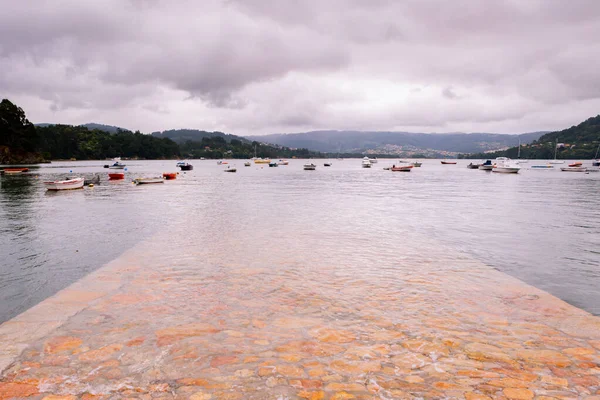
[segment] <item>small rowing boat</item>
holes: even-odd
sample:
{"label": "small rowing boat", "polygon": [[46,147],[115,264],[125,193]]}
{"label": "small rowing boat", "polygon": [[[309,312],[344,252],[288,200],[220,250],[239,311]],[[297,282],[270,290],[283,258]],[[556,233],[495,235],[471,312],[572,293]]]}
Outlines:
{"label": "small rowing boat", "polygon": [[575,162],[567,165],[569,166],[567,167],[580,167],[582,166],[582,162]]}
{"label": "small rowing boat", "polygon": [[165,180],[172,180],[176,179],[177,175],[176,171],[175,173],[163,173],[163,175],[162,175]]}
{"label": "small rowing boat", "polygon": [[406,165],[398,166],[394,165],[391,167],[391,171],[396,172],[410,172],[413,167],[413,165]]}
{"label": "small rowing boat", "polygon": [[10,175],[25,173],[29,171],[29,169],[27,168],[5,168],[1,171],[5,174]]}
{"label": "small rowing boat", "polygon": [[312,163],[307,163],[303,165],[303,169],[306,170],[316,170],[316,165]]}
{"label": "small rowing boat", "polygon": [[453,165],[457,164],[457,161],[453,161],[443,160],[442,159],[441,164],[446,165]]}
{"label": "small rowing boat", "polygon": [[52,191],[79,189],[83,188],[84,182],[84,178],[76,177],[71,177],[64,180],[54,181],[47,181],[43,183],[47,190]]}
{"label": "small rowing boat", "polygon": [[566,172],[587,172],[587,168],[586,167],[574,166],[575,167],[568,166],[570,167],[566,167],[560,168],[561,171]]}
{"label": "small rowing boat", "polygon": [[148,178],[137,178],[132,181],[137,185],[144,184],[150,184],[163,183],[164,181],[163,177],[152,177]]}

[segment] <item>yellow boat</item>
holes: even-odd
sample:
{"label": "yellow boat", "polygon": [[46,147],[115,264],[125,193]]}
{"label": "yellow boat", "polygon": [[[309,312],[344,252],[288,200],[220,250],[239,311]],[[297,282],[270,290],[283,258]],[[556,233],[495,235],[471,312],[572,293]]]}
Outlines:
{"label": "yellow boat", "polygon": [[256,164],[268,164],[272,161],[270,159],[266,159],[258,158],[254,160],[255,165]]}

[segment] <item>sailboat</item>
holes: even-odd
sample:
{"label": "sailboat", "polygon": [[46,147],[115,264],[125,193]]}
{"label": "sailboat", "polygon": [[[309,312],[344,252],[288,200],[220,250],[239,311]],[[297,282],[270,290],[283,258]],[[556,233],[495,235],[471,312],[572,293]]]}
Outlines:
{"label": "sailboat", "polygon": [[548,163],[553,164],[564,164],[564,161],[562,160],[557,160],[557,151],[558,147],[557,138],[555,144],[555,149],[554,160],[552,160]]}
{"label": "sailboat", "polygon": [[521,147],[521,141],[519,137],[519,142],[517,158],[517,163],[520,164],[528,163],[528,160],[522,160],[520,159]]}
{"label": "sailboat", "polygon": [[599,143],[594,159],[592,161],[592,166],[597,167],[595,166],[600,167],[600,159],[598,159],[598,155],[600,150],[600,143]]}

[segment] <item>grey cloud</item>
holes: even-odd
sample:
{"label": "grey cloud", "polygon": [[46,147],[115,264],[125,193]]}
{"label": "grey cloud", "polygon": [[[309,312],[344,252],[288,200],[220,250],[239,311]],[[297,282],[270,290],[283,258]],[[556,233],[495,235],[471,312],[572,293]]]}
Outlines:
{"label": "grey cloud", "polygon": [[[513,127],[517,121],[536,121],[531,115],[562,106],[575,124],[582,116],[572,102],[600,103],[600,60],[594,38],[600,37],[600,3],[594,0],[489,0],[426,1],[360,0],[220,0],[192,1],[142,0],[87,2],[73,0],[40,2],[34,6],[10,0],[0,0],[0,94],[41,99],[33,112],[45,115],[38,104],[46,104],[57,117],[69,110],[88,114],[131,108],[163,117],[166,128],[183,117],[176,111],[196,109],[203,115],[201,121],[213,121],[221,129],[249,128],[259,132],[280,127],[387,129],[398,126],[447,127],[496,123]],[[421,110],[439,110],[435,116]]]}

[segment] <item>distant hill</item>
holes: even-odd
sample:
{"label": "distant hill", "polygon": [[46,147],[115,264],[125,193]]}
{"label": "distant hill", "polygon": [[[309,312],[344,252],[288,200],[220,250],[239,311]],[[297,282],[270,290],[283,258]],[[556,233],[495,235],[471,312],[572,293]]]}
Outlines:
{"label": "distant hill", "polygon": [[151,136],[169,138],[177,143],[181,144],[188,141],[201,142],[203,138],[209,138],[222,137],[229,144],[234,138],[244,143],[251,143],[248,139],[238,136],[217,131],[212,132],[190,129],[180,129],[176,130],[168,130],[160,132],[153,132]]}
{"label": "distant hill", "polygon": [[[89,130],[98,130],[110,133],[115,133],[120,130],[123,131],[130,131],[127,129],[115,126],[95,123],[87,123],[78,126],[86,127]],[[52,123],[38,123],[34,125],[37,127],[45,127],[57,125]]]}
{"label": "distant hill", "polygon": [[306,133],[288,134],[275,134],[263,136],[247,136],[248,139],[281,145],[294,148],[307,148],[314,151],[370,154],[411,156],[417,154],[424,156],[450,156],[465,152],[483,152],[506,148],[518,144],[519,140],[523,143],[528,143],[538,138],[547,132],[535,132],[516,135],[485,133],[453,133],[443,134],[378,131],[374,132],[352,131],[315,131]]}
{"label": "distant hill", "polygon": [[[550,159],[554,157],[556,143],[558,143],[557,158],[562,159],[590,159],[595,157],[600,143],[600,114],[575,126],[559,131],[551,132],[543,135],[530,144],[521,146],[521,158],[530,159]],[[488,154],[484,154],[486,158],[506,156],[504,157],[516,158],[518,153],[518,145],[504,150]],[[464,158],[483,158],[484,155],[477,153],[461,155]]]}

